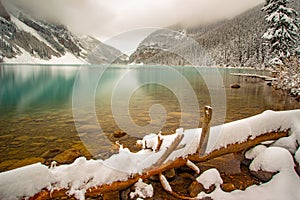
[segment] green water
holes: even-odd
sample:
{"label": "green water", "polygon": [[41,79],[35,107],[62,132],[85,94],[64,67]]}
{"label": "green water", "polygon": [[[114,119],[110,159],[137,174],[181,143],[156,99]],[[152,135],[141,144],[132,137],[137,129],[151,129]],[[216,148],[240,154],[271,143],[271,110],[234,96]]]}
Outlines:
{"label": "green water", "polygon": [[[112,154],[116,148],[113,144],[117,140],[131,147],[136,139],[142,137],[148,133],[161,131],[165,134],[170,134],[180,127],[189,128],[201,127],[202,108],[206,105],[215,105],[213,125],[240,119],[254,115],[268,109],[277,110],[284,110],[300,108],[299,102],[281,92],[272,90],[264,81],[257,79],[237,77],[229,73],[254,73],[267,74],[267,72],[243,69],[219,69],[184,67],[124,66],[110,66],[107,70],[103,67],[55,66],[6,65],[8,66],[0,66],[0,171],[15,168],[14,163],[30,159],[46,162],[45,152],[55,149],[62,151],[69,149],[78,149],[82,155],[105,158]],[[121,130],[125,131],[128,135],[118,140],[113,137],[113,133]],[[231,89],[229,84],[240,83],[241,89]],[[192,90],[193,95],[189,95]]]}

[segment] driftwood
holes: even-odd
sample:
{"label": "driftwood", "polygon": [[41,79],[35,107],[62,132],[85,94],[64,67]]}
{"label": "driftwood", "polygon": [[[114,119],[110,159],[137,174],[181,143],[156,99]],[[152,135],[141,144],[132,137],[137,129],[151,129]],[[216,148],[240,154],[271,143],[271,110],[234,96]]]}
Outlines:
{"label": "driftwood", "polygon": [[205,106],[204,111],[204,119],[202,125],[202,130],[201,137],[199,143],[199,145],[197,151],[200,155],[204,155],[208,140],[209,136],[210,128],[210,123],[212,116],[212,107],[208,106]]}
{"label": "driftwood", "polygon": [[[267,133],[257,137],[254,139],[250,139],[242,143],[233,144],[229,145],[225,148],[223,148],[214,151],[207,155],[200,157],[198,153],[191,155],[186,158],[179,158],[174,161],[165,163],[160,166],[156,168],[150,169],[146,171],[141,175],[135,175],[134,177],[130,178],[126,181],[118,181],[108,185],[109,184],[100,185],[96,187],[91,188],[86,191],[86,197],[96,197],[103,194],[115,191],[120,191],[125,189],[137,182],[139,178],[143,179],[147,179],[154,175],[158,175],[165,171],[170,170],[168,169],[178,168],[186,165],[187,160],[191,160],[192,162],[199,163],[204,162],[217,157],[228,154],[233,153],[237,153],[251,148],[261,143],[262,142],[272,140],[276,140],[280,138],[288,136],[288,131],[284,132],[275,132]],[[56,198],[60,197],[67,196],[66,194],[67,190],[65,189],[50,191],[45,189],[29,199],[31,200],[38,200]]]}
{"label": "driftwood", "polygon": [[[124,190],[136,183],[140,178],[144,180],[149,178],[155,175],[160,175],[164,172],[168,170],[185,166],[188,162],[199,163],[207,161],[214,158],[233,153],[238,153],[243,152],[263,142],[272,140],[276,140],[283,137],[287,137],[289,135],[289,131],[264,133],[260,135],[253,139],[250,138],[246,141],[241,143],[231,144],[225,147],[215,150],[208,154],[203,155],[199,152],[203,152],[203,146],[208,138],[208,134],[204,134],[204,135],[200,140],[198,149],[196,153],[188,156],[184,158],[178,158],[175,160],[164,163],[172,152],[177,149],[179,144],[183,137],[180,133],[169,147],[169,148],[153,166],[145,170],[142,174],[138,174],[134,175],[126,181],[117,181],[110,184],[105,184],[94,187],[87,189],[86,193],[86,197],[96,197],[107,193]],[[34,196],[29,199],[32,200],[40,200],[56,198],[63,197],[67,196],[67,189],[59,189],[51,191],[45,189],[38,193]],[[206,124],[208,129],[206,133],[209,133],[209,124],[211,116],[211,108],[207,108],[208,110],[207,114],[208,120]],[[195,199],[188,197],[183,197],[179,195],[172,191],[166,191],[170,194],[178,198],[185,199]]]}

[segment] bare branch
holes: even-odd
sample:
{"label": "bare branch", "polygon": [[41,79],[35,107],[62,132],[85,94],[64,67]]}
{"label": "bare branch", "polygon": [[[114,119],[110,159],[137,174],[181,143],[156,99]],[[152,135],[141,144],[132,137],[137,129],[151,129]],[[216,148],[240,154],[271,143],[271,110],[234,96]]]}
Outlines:
{"label": "bare branch", "polygon": [[205,106],[204,111],[204,120],[202,126],[202,130],[201,137],[199,142],[199,146],[198,147],[197,152],[200,153],[200,156],[204,155],[206,148],[209,136],[210,128],[210,123],[212,116],[212,107],[208,106]]}

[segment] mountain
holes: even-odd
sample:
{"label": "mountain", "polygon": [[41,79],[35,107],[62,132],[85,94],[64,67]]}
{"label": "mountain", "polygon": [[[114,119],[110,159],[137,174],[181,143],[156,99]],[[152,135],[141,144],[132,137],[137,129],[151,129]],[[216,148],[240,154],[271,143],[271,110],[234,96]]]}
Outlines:
{"label": "mountain", "polygon": [[[186,27],[179,25],[172,26],[165,29],[159,30],[151,34],[140,43],[137,49],[130,57],[130,62],[149,64],[174,65],[186,65],[190,64],[181,54],[177,55],[173,52],[168,51],[167,46],[173,46],[169,43],[177,40],[181,35],[185,35],[199,44],[197,49],[201,49],[201,53],[205,52],[206,57],[210,57],[214,64],[228,66],[248,66],[252,67],[257,66],[262,66],[266,64],[272,56],[269,52],[268,47],[261,38],[267,27],[264,18],[265,13],[261,11],[262,5],[259,5],[251,9],[232,19],[226,20],[211,24]],[[187,44],[182,41],[181,45],[177,45],[176,48],[181,49],[183,48],[187,54],[193,54],[194,58],[199,57],[199,53],[195,52],[195,47],[188,48]],[[299,1],[295,1],[291,6],[300,12],[300,5]],[[189,41],[187,38],[185,41]]]}
{"label": "mountain", "polygon": [[118,50],[101,42],[98,40],[90,36],[79,36],[72,33],[64,25],[51,23],[35,18],[18,7],[10,5],[11,4],[6,5],[5,2],[0,1],[0,22],[1,26],[0,33],[0,61],[7,63],[41,63],[76,64],[86,63],[97,64],[110,63],[113,61],[116,63],[126,63],[127,56]]}

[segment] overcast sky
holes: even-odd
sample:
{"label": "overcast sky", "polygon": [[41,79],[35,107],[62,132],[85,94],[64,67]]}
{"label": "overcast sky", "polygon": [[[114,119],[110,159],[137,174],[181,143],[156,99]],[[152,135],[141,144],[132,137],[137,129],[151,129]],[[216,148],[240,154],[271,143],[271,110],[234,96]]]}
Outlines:
{"label": "overcast sky", "polygon": [[[241,13],[254,6],[264,2],[264,0],[6,0],[17,2],[22,4],[28,8],[35,14],[49,19],[58,21],[68,26],[69,29],[83,34],[90,34],[104,41],[122,33],[137,29],[153,27],[164,27],[181,22],[191,24],[205,23],[225,18],[229,18]],[[140,40],[144,36],[140,33],[136,39]],[[147,31],[142,31],[146,34]]]}

